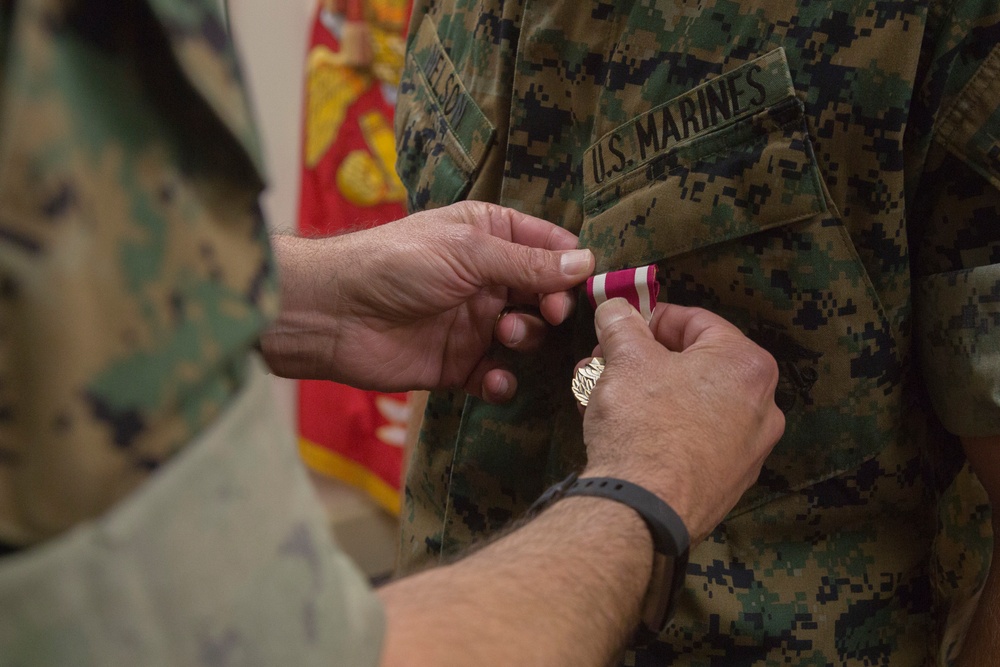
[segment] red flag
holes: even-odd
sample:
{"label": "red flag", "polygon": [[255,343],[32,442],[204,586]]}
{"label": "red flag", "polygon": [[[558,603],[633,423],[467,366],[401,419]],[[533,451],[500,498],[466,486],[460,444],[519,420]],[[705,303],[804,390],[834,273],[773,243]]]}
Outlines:
{"label": "red flag", "polygon": [[[337,0],[321,2],[315,17],[308,56],[303,127],[303,167],[300,198],[299,231],[305,236],[326,235],[378,225],[404,216],[405,190],[395,172],[395,152],[392,117],[396,88],[403,63],[404,33],[409,6],[407,0]],[[301,455],[310,468],[362,488],[385,509],[398,514],[403,448],[409,412],[406,394],[368,392],[328,382],[306,381],[299,382],[298,413]]]}

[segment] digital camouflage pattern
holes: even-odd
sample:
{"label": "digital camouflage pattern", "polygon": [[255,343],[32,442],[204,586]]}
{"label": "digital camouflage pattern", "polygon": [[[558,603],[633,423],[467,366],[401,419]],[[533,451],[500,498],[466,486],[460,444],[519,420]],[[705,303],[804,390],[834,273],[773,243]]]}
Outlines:
{"label": "digital camouflage pattern", "polygon": [[227,405],[227,409],[155,475],[107,512],[37,546],[0,559],[0,663],[6,667],[66,666],[225,667],[232,665],[274,665],[367,667],[377,665],[385,621],[380,602],[349,557],[332,544],[328,520],[296,451],[292,434],[274,401],[271,384],[258,360],[252,361],[247,386]]}
{"label": "digital camouflage pattern", "polygon": [[[1000,64],[1000,3],[994,0],[936,2],[659,0],[606,2],[451,0],[416,3],[397,117],[398,168],[414,210],[444,205],[460,198],[492,201],[549,219],[577,233],[605,271],[656,262],[664,301],[708,308],[732,320],[776,357],[781,373],[777,399],[788,425],[756,484],[710,538],[693,550],[677,618],[655,645],[626,655],[626,665],[708,664],[945,664],[955,654],[990,558],[989,506],[981,487],[967,469],[957,435],[1000,434]],[[575,321],[557,329],[540,352],[523,359],[505,355],[519,374],[518,397],[500,408],[454,392],[432,394],[407,483],[401,556],[404,571],[435,561],[518,517],[543,490],[585,460],[580,421],[569,387],[574,364],[595,345],[590,308],[582,300]]]}
{"label": "digital camouflage pattern", "polygon": [[244,383],[247,353],[277,306],[274,270],[257,201],[260,187],[258,147],[232,48],[212,1],[20,0],[0,4],[0,299],[0,543],[31,544],[99,513],[136,486],[212,420]]}
{"label": "digital camouflage pattern", "polygon": [[319,505],[252,344],[277,305],[274,270],[256,198],[261,186],[257,145],[231,46],[211,0],[18,0],[0,5],[0,473],[0,665],[327,665],[334,658],[358,666],[377,664],[385,622],[380,604],[351,560],[332,544],[326,515]]}

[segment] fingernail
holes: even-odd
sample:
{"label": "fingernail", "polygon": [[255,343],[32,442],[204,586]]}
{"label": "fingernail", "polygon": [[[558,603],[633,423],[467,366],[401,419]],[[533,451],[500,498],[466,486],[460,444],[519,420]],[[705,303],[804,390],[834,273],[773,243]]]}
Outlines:
{"label": "fingernail", "polygon": [[510,387],[508,382],[506,378],[502,377],[498,381],[495,389],[497,395],[502,398],[506,398],[508,395]]}
{"label": "fingernail", "polygon": [[515,345],[521,342],[524,338],[526,334],[526,327],[520,319],[514,317],[508,341],[508,345]]}
{"label": "fingernail", "polygon": [[598,334],[605,329],[621,319],[638,315],[638,311],[623,298],[613,298],[598,306],[595,313],[595,328]]}
{"label": "fingernail", "polygon": [[567,275],[589,275],[592,270],[593,255],[590,250],[584,249],[578,249],[564,252],[561,256],[560,261],[560,268],[562,272]]}
{"label": "fingernail", "polygon": [[573,312],[576,304],[576,300],[568,294],[565,294],[563,300],[562,314],[561,321],[565,321]]}

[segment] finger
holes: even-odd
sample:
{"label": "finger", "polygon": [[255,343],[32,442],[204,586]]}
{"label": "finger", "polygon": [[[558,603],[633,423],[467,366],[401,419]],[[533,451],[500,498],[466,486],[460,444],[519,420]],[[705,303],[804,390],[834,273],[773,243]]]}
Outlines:
{"label": "finger", "polygon": [[562,291],[545,294],[530,293],[518,290],[509,290],[507,302],[513,305],[532,306],[538,309],[545,321],[555,326],[561,324],[575,311],[577,300],[572,291]]}
{"label": "finger", "polygon": [[578,239],[576,235],[550,222],[504,207],[490,205],[488,209],[492,235],[507,238],[515,243],[532,247],[553,250],[571,250],[578,247]]}
{"label": "finger", "polygon": [[509,289],[507,299],[509,303],[514,305],[531,306],[537,307],[540,302],[540,297],[544,296],[537,293],[513,289]]}
{"label": "finger", "polygon": [[547,322],[553,325],[558,325],[565,321],[574,312],[576,305],[576,299],[571,292],[563,291],[542,295],[539,302],[539,309],[541,314]]}
{"label": "finger", "polygon": [[510,312],[501,316],[497,321],[494,333],[497,340],[506,347],[518,351],[530,351],[538,349],[543,342],[548,328],[544,321],[539,317],[529,313],[519,312]]}
{"label": "finger", "polygon": [[464,259],[468,270],[478,277],[481,284],[502,285],[514,290],[535,294],[544,294],[565,291],[582,282],[593,273],[595,261],[593,254],[589,250],[581,249],[558,251],[552,251],[515,244],[495,237],[485,236],[469,247]]}
{"label": "finger", "polygon": [[498,361],[490,358],[482,358],[469,375],[463,388],[468,393],[493,404],[502,404],[507,402],[514,396],[517,386],[516,377]]}
{"label": "finger", "polygon": [[489,403],[498,405],[509,402],[513,397],[516,392],[517,385],[516,378],[510,371],[502,368],[494,368],[487,372],[483,377],[481,398]]}
{"label": "finger", "polygon": [[609,362],[630,349],[634,350],[637,343],[653,340],[653,335],[645,321],[638,311],[623,298],[613,298],[599,305],[595,313],[595,327],[598,340],[605,356]]}
{"label": "finger", "polygon": [[650,327],[657,341],[673,351],[682,351],[697,342],[705,342],[713,339],[738,337],[745,338],[741,331],[727,320],[705,309],[662,303],[657,306],[650,323]]}

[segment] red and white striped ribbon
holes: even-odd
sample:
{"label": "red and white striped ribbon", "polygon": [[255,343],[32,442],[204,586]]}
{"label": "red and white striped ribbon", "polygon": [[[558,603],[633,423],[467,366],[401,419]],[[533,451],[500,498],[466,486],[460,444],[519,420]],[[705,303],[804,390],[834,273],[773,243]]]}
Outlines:
{"label": "red and white striped ribbon", "polygon": [[595,309],[600,304],[612,298],[624,298],[640,312],[648,323],[651,318],[653,309],[656,303],[659,290],[659,284],[656,279],[656,265],[650,265],[641,267],[610,272],[593,276],[587,280],[586,289],[591,304]]}

